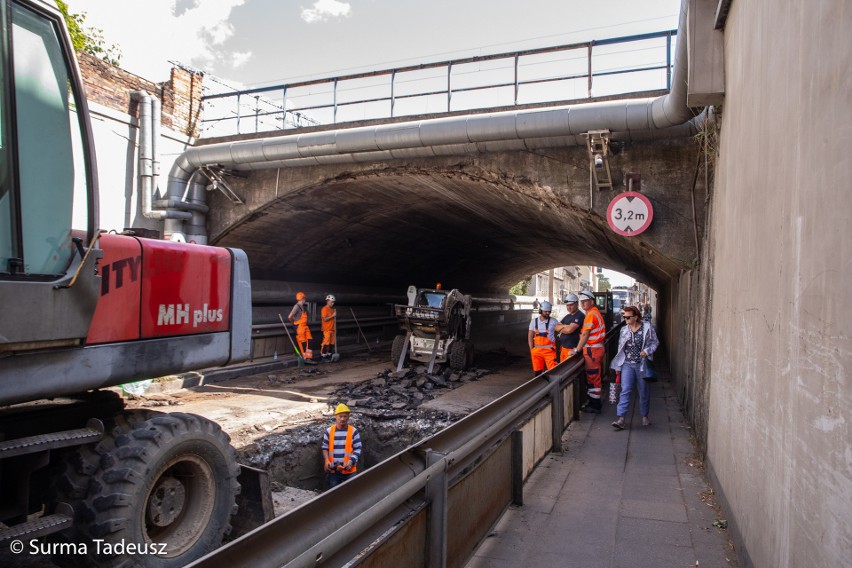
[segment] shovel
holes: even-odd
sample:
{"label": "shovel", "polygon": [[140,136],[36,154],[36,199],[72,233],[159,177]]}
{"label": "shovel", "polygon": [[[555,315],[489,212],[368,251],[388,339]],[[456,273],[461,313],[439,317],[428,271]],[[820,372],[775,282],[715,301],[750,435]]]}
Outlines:
{"label": "shovel", "polygon": [[372,350],[370,347],[369,342],[363,332],[352,308],[350,308],[350,311],[358,329],[361,335],[365,341],[365,343],[370,354],[371,352],[372,354]]}
{"label": "shovel", "polygon": [[279,318],[286,332],[291,344],[294,349],[297,359],[299,367],[303,367],[305,364],[304,358],[302,357],[301,353],[290,335],[286,324],[283,319],[280,313]]}

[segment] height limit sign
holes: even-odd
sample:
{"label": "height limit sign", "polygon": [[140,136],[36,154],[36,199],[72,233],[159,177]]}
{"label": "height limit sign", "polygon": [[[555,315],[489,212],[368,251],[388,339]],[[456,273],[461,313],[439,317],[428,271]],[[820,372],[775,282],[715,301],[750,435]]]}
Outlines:
{"label": "height limit sign", "polygon": [[633,236],[643,233],[650,225],[653,218],[653,208],[647,197],[637,192],[624,192],[615,197],[608,206],[607,213],[607,221],[612,230],[623,236]]}

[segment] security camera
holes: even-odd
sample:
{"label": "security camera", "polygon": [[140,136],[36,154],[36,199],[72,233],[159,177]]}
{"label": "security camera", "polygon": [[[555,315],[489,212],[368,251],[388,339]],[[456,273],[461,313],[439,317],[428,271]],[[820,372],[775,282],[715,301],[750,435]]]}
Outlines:
{"label": "security camera", "polygon": [[594,158],[594,164],[596,169],[600,169],[603,168],[603,159],[601,155],[600,154],[596,154]]}

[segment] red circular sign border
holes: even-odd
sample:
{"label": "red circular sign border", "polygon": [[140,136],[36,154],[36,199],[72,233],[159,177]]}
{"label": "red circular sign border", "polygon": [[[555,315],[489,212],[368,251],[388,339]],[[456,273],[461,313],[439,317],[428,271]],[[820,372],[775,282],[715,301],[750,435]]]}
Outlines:
{"label": "red circular sign border", "polygon": [[[654,216],[653,207],[649,199],[644,195],[638,192],[628,191],[620,194],[614,197],[608,206],[606,218],[611,229],[618,234],[628,237],[636,236],[642,233],[649,228]],[[640,228],[629,233],[621,230],[614,226],[611,218],[611,214],[614,204],[619,200],[626,197],[633,197],[638,198],[646,204],[648,211],[648,217]]]}

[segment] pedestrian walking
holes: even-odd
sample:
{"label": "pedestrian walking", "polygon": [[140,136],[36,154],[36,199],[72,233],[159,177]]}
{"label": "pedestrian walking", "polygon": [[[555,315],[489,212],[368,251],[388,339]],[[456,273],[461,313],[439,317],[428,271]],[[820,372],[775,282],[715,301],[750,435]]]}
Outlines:
{"label": "pedestrian walking", "polygon": [[641,320],[639,309],[633,305],[623,308],[622,313],[625,323],[620,332],[618,350],[611,364],[612,368],[621,374],[621,393],[617,408],[617,419],[611,425],[618,430],[623,430],[625,426],[625,419],[635,390],[639,391],[640,411],[643,427],[651,424],[649,417],[650,405],[650,387],[648,383],[643,377],[643,365],[648,365],[659,345],[655,331],[650,322]]}

